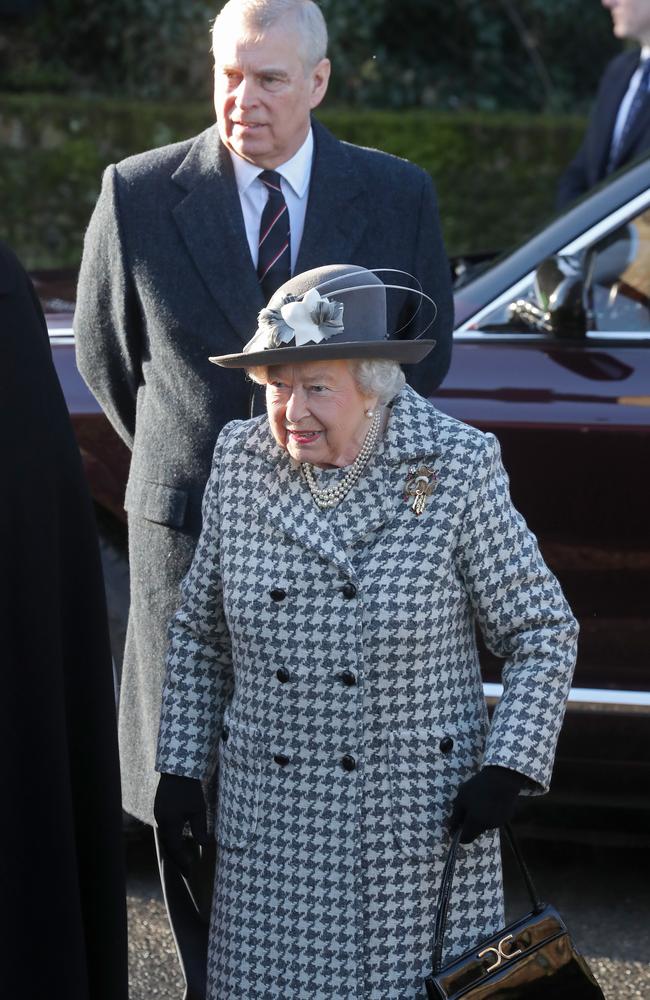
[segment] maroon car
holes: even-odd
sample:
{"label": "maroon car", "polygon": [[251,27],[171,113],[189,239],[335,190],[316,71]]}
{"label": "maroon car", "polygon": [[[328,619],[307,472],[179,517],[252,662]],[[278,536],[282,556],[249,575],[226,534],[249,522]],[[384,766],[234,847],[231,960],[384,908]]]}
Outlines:
{"label": "maroon car", "polygon": [[[563,825],[579,802],[581,824],[594,825],[584,812],[592,805],[616,804],[609,833],[650,839],[650,354],[650,160],[645,159],[594,192],[515,251],[473,273],[467,268],[456,292],[456,326],[452,366],[442,388],[431,398],[445,412],[494,433],[500,440],[514,500],[537,535],[547,561],[558,576],[581,624],[579,658],[550,801],[561,806]],[[46,307],[55,361],[68,403],[99,515],[114,631],[118,645],[126,614],[126,549],[122,503],[129,456],[80,378],[75,365],[70,288],[45,285],[37,273],[37,286]],[[499,663],[484,653],[486,693],[491,701],[499,695]],[[531,804],[527,809],[539,832],[553,812]]]}

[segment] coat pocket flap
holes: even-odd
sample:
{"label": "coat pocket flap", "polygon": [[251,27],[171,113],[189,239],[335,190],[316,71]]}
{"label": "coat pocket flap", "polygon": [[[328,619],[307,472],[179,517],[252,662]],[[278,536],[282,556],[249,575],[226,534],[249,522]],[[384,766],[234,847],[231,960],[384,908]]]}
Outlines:
{"label": "coat pocket flap", "polygon": [[485,738],[480,730],[475,732],[448,725],[427,727],[427,729],[401,729],[390,732],[388,738],[388,758],[393,826],[396,837],[405,853],[413,858],[430,859],[440,842],[441,834],[446,830],[454,800],[460,784],[479,768]]}
{"label": "coat pocket flap", "polygon": [[436,758],[452,756],[454,749],[458,750],[461,745],[467,746],[468,734],[464,732],[459,732],[456,726],[433,725],[423,729],[408,729],[404,728],[391,731],[388,735],[391,757],[400,761],[406,762],[423,758],[430,760]]}
{"label": "coat pocket flap", "polygon": [[182,528],[184,521],[188,498],[187,490],[131,476],[127,486],[124,506],[127,511],[137,514],[150,521],[175,528]]}

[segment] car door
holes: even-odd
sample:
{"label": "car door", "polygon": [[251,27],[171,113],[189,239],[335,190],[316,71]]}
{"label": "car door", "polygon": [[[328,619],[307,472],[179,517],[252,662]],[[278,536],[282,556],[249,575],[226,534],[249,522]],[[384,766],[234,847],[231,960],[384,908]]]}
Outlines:
{"label": "car door", "polygon": [[[433,400],[441,410],[498,435],[514,501],[537,535],[546,560],[557,575],[581,625],[578,662],[572,696],[575,705],[590,711],[630,714],[650,707],[650,195],[647,191],[567,245],[561,254],[581,276],[578,289],[587,317],[586,330],[579,334],[568,319],[551,330],[534,320],[545,313],[536,274],[530,273],[456,330],[452,368]],[[649,757],[647,749],[628,745],[631,731],[621,717],[615,740],[624,745],[607,749],[609,756]],[[488,682],[498,678],[497,665],[486,657]]]}

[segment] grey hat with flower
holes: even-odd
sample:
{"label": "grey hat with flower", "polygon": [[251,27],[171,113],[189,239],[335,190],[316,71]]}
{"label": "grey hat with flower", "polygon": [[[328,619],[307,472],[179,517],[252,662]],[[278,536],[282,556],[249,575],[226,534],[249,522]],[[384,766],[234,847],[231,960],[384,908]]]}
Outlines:
{"label": "grey hat with flower", "polygon": [[378,276],[383,270],[372,271],[356,265],[334,264],[313,269],[294,276],[276,291],[265,308],[259,313],[257,331],[241,353],[212,357],[209,361],[227,368],[243,368],[335,359],[378,358],[413,364],[421,360],[435,347],[435,340],[389,338],[387,326],[386,293],[390,289],[414,294],[436,306],[422,291],[400,284],[386,283]]}

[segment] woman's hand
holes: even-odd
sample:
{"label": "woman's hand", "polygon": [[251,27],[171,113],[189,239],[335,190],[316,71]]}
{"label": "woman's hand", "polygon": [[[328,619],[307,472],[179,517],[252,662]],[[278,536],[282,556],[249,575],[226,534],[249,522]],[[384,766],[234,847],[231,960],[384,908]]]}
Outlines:
{"label": "woman's hand", "polygon": [[498,766],[487,766],[461,785],[454,804],[450,824],[451,832],[461,829],[460,843],[469,844],[487,830],[497,828],[509,821],[515,810],[518,796],[527,779],[518,772]]}
{"label": "woman's hand", "polygon": [[183,830],[189,823],[192,835],[198,844],[204,847],[208,846],[207,818],[205,801],[201,784],[197,779],[166,773],[161,773],[154,803],[154,817],[158,828],[159,838],[166,853],[183,874],[187,875],[191,861],[191,856],[184,843]]}

